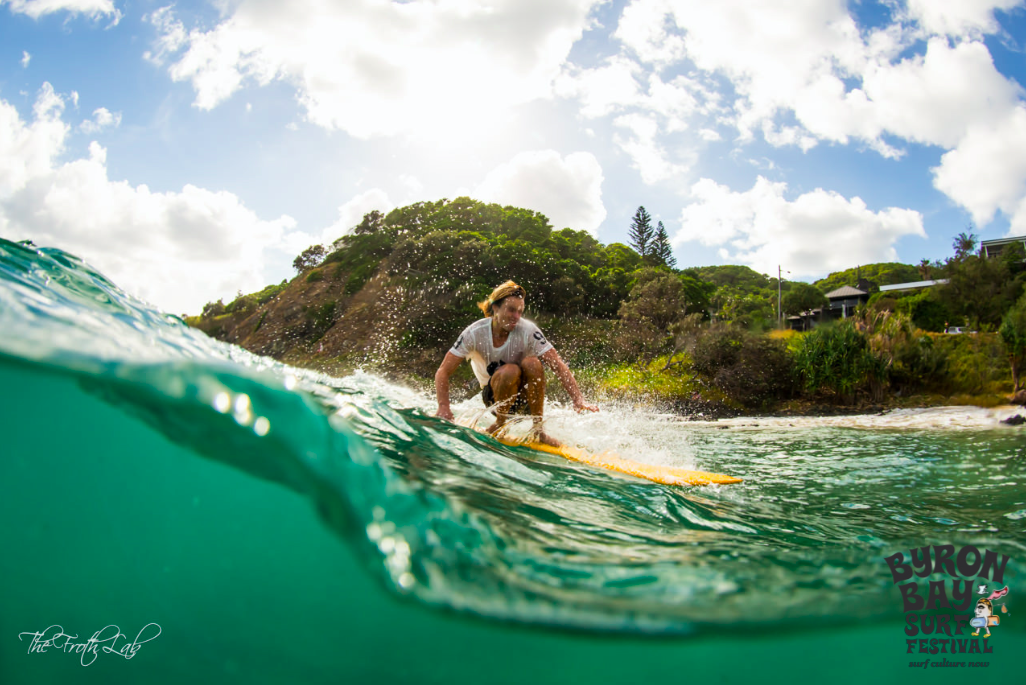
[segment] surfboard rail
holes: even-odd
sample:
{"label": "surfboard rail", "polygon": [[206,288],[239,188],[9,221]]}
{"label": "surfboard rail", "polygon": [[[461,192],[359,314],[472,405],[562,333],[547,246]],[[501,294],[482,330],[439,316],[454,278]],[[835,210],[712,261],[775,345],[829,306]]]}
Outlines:
{"label": "surfboard rail", "polygon": [[675,467],[647,464],[626,459],[610,451],[594,454],[579,448],[567,445],[556,447],[541,443],[494,436],[497,441],[508,446],[520,446],[592,466],[637,477],[661,484],[678,486],[689,485],[732,484],[744,482],[741,478],[709,472],[691,470]]}

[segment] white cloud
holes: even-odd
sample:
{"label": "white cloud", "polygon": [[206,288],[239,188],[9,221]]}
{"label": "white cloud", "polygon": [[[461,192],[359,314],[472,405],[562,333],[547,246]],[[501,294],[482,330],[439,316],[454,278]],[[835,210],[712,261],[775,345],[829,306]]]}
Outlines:
{"label": "white cloud", "polygon": [[1009,10],[1022,4],[1022,0],[908,0],[908,11],[910,16],[919,21],[926,31],[936,34],[957,36],[981,33],[995,33],[999,28],[994,16],[994,10]]}
{"label": "white cloud", "polygon": [[173,312],[198,311],[204,302],[219,297],[232,298],[237,290],[251,291],[263,287],[263,249],[279,245],[283,232],[295,224],[288,216],[271,221],[261,220],[232,193],[211,191],[187,185],[180,192],[154,193],[146,187],[108,179],[105,149],[93,142],[87,156],[64,163],[57,163],[71,128],[60,119],[65,102],[46,83],[37,98],[32,123],[23,122],[12,105],[0,99],[0,228],[8,239],[31,239],[41,245],[53,245],[81,256],[129,291]]}
{"label": "white cloud", "polygon": [[[924,53],[898,58],[923,32],[898,24],[861,32],[841,0],[794,0],[759,3],[736,0],[708,3],[695,0],[648,0],[654,6],[666,11],[684,36],[687,57],[704,72],[728,76],[736,92],[735,123],[744,139],[760,128],[770,144],[812,146],[817,138],[847,145],[850,138],[860,139],[885,156],[898,157],[901,153],[883,139],[888,135],[912,142],[951,148],[958,144],[970,125],[1000,121],[1022,96],[1022,87],[999,73],[984,42],[965,39],[951,44],[946,37],[928,39]],[[975,0],[931,0],[932,10],[918,9],[932,17],[964,17],[964,21],[947,20],[946,26],[982,27],[991,25],[969,18],[990,16],[990,8],[1001,2],[979,3]],[[652,48],[630,35],[623,37],[628,48],[644,55]],[[777,116],[791,111],[799,127],[779,126]],[[986,8],[977,12],[973,1]]]}
{"label": "white cloud", "polygon": [[916,211],[892,207],[873,213],[859,197],[848,199],[837,193],[818,189],[801,195],[792,201],[785,199],[786,183],[773,183],[760,176],[750,190],[738,193],[707,178],[693,184],[691,191],[695,202],[682,210],[681,228],[672,239],[673,244],[679,246],[688,241],[697,241],[706,246],[720,246],[725,260],[746,264],[763,273],[774,271],[779,263],[799,277],[813,277],[849,267],[854,264],[897,260],[894,243],[904,236],[913,235],[925,238],[921,215]]}
{"label": "white cloud", "polygon": [[958,147],[942,156],[940,165],[934,169],[934,185],[969,211],[978,224],[988,224],[998,210],[1002,211],[1010,218],[1012,234],[1026,234],[1026,106],[1018,106],[1001,122],[972,127]]}
{"label": "white cloud", "polygon": [[365,0],[328,4],[314,0],[274,3],[243,0],[233,4],[223,21],[209,31],[186,30],[168,13],[150,15],[160,34],[156,53],[165,57],[180,48],[185,50],[170,67],[171,78],[193,84],[198,108],[213,108],[249,82],[262,86],[279,79],[293,84],[310,121],[328,129],[341,129],[361,138],[419,130],[460,132],[471,126],[486,125],[489,119],[515,105],[550,95],[562,62],[587,25],[590,8],[600,0],[493,0],[480,4],[457,0],[411,3]]}
{"label": "white cloud", "polygon": [[614,37],[630,47],[642,62],[664,65],[678,61],[685,56],[686,52],[683,38],[669,29],[668,18],[671,12],[671,3],[664,0],[654,0],[649,2],[632,2],[625,7],[618,23]]}
{"label": "white cloud", "polygon": [[688,166],[677,164],[671,161],[664,146],[657,142],[658,122],[652,117],[634,113],[618,117],[614,122],[616,126],[629,132],[629,135],[616,134],[613,141],[632,158],[632,167],[638,170],[645,184],[652,184],[669,179],[684,173],[688,170]]}
{"label": "white cloud", "polygon": [[[581,105],[580,114],[587,118],[596,118],[615,113],[614,125],[626,132],[614,134],[613,142],[631,158],[633,168],[637,169],[646,184],[654,184],[685,172],[696,159],[695,148],[711,140],[709,133],[716,134],[708,128],[684,140],[686,144],[671,146],[665,143],[666,135],[688,130],[690,121],[697,115],[707,117],[720,110],[720,95],[700,80],[679,74],[667,83],[655,72],[644,76],[639,66],[622,56],[608,59],[604,65],[591,69],[567,68],[557,81],[557,92],[560,96],[577,99]],[[674,161],[671,147],[678,150],[685,159]]]}
{"label": "white cloud", "polygon": [[79,129],[86,134],[93,134],[98,132],[105,128],[110,127],[116,128],[120,125],[122,118],[121,112],[113,113],[102,107],[97,109],[93,113],[93,119],[84,121],[80,124]]}
{"label": "white cloud", "polygon": [[105,16],[113,17],[112,25],[116,24],[122,16],[120,11],[116,9],[112,0],[0,0],[0,5],[7,4],[12,13],[27,15],[34,19],[50,14],[63,11],[73,14],[81,14],[94,19]]}
{"label": "white cloud", "polygon": [[595,233],[607,215],[601,196],[603,173],[599,162],[591,153],[578,152],[562,157],[554,150],[523,152],[491,171],[473,193],[473,197],[483,201],[523,207],[546,214],[555,229],[567,227]]}
{"label": "white cloud", "polygon": [[29,180],[46,173],[52,168],[55,157],[61,153],[69,128],[60,118],[64,103],[47,82],[41,90],[33,108],[35,122],[29,127],[24,126],[16,109],[5,101],[0,100],[0,198],[7,197],[15,191],[25,187]]}
{"label": "white cloud", "polygon": [[560,96],[577,98],[581,105],[581,115],[591,118],[601,117],[630,105],[638,104],[641,99],[641,93],[639,84],[635,77],[636,67],[633,62],[621,57],[613,57],[600,67],[589,69],[576,69],[572,68],[560,75],[556,83],[556,91]]}
{"label": "white cloud", "polygon": [[869,102],[849,109],[851,118],[868,115],[869,123],[861,131],[853,120],[848,127],[850,131],[859,131],[859,136],[871,141],[886,132],[910,141],[952,148],[962,140],[970,126],[991,125],[1003,119],[1022,96],[1022,87],[998,73],[984,42],[964,41],[952,46],[945,39],[935,38],[929,41],[925,55],[908,58],[896,64],[872,64],[864,74],[863,87]]}
{"label": "white cloud", "polygon": [[398,179],[403,187],[405,198],[405,204],[423,199],[422,195],[425,189],[424,184],[416,177],[410,174],[400,174]]}
{"label": "white cloud", "polygon": [[27,68],[31,60],[31,55],[27,51],[23,51],[22,59],[21,59],[20,63],[23,68]]}
{"label": "white cloud", "polygon": [[170,56],[182,49],[188,43],[188,34],[183,24],[173,16],[173,6],[169,5],[158,9],[142,18],[150,23],[157,29],[157,36],[154,42],[154,50],[148,50],[143,53],[143,58],[158,66],[162,66]]}
{"label": "white cloud", "polygon": [[624,8],[614,35],[623,49],[595,70],[565,68],[558,93],[579,99],[582,117],[614,116],[613,124],[631,133],[613,137],[648,183],[664,180],[691,166],[696,152],[726,126],[735,126],[742,144],[758,134],[772,146],[798,146],[805,152],[823,141],[844,145],[857,142],[895,161],[905,155],[904,143],[934,146],[951,151],[936,172],[936,186],[979,218],[992,218],[997,210],[1016,217],[1026,196],[1011,153],[995,161],[991,169],[1009,173],[980,193],[976,179],[990,176],[990,170],[974,177],[953,168],[954,160],[971,159],[979,167],[979,150],[999,147],[998,141],[986,142],[990,131],[1010,128],[1025,104],[1023,87],[997,70],[983,36],[1003,30],[994,17],[995,11],[1023,6],[1023,0],[917,0],[889,4],[894,20],[888,25],[860,28],[843,0],[633,0]]}

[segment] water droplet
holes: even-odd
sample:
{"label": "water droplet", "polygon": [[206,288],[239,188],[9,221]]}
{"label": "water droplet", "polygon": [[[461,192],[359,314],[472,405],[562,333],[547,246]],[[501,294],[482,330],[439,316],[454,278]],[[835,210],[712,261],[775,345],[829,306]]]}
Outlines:
{"label": "water droplet", "polygon": [[226,413],[229,409],[231,405],[231,400],[229,394],[226,392],[221,392],[214,397],[213,406],[219,413]]}
{"label": "water droplet", "polygon": [[268,434],[270,427],[270,421],[265,417],[259,417],[254,423],[253,429],[257,436],[263,437]]}

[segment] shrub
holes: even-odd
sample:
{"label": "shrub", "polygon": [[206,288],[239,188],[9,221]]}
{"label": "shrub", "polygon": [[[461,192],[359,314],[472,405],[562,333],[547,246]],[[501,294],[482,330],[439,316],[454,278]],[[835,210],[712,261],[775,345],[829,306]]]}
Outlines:
{"label": "shrub", "polygon": [[202,317],[207,318],[223,315],[225,312],[225,306],[222,299],[217,300],[219,301],[206,303],[202,310]]}
{"label": "shrub", "polygon": [[945,373],[946,356],[935,344],[931,337],[916,327],[907,313],[861,311],[856,324],[865,335],[870,349],[885,365],[887,381],[901,391],[916,390]]}
{"label": "shrub", "polygon": [[835,325],[820,326],[801,338],[795,346],[793,359],[796,379],[810,396],[825,391],[835,393],[841,401],[848,404],[853,404],[857,391],[870,389],[875,397],[879,397],[886,381],[886,363],[873,353],[865,336],[857,330],[851,318]]}
{"label": "shrub", "polygon": [[243,295],[240,291],[235,299],[225,307],[225,313],[229,313],[244,312],[253,309],[257,306],[254,295]]}
{"label": "shrub", "polygon": [[283,280],[280,284],[274,285],[274,284],[266,286],[264,289],[253,295],[257,305],[264,304],[278,296],[287,286],[287,280]]}
{"label": "shrub", "polygon": [[993,333],[981,333],[977,334],[939,335],[935,338],[937,346],[946,356],[946,372],[942,379],[945,391],[951,393],[965,393],[974,394],[986,391],[992,383],[1004,381],[1009,377],[1009,362],[998,335]]}
{"label": "shrub", "polygon": [[1013,392],[1017,392],[1021,385],[1021,371],[1026,363],[1026,295],[1023,295],[1003,318],[999,333],[1008,355],[1013,381]]}
{"label": "shrub", "polygon": [[715,322],[704,327],[698,332],[690,350],[693,369],[706,377],[729,398],[751,408],[761,407],[773,400],[790,394],[791,388],[792,366],[786,350],[786,343],[782,340],[750,333],[735,325]]}

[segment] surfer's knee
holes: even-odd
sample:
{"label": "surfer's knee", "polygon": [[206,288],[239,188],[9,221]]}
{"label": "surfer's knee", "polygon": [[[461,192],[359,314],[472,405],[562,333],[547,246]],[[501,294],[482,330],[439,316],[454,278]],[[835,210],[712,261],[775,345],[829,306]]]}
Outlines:
{"label": "surfer's knee", "polygon": [[544,377],[544,368],[540,359],[534,355],[523,359],[519,365],[522,370],[526,380],[531,380]]}
{"label": "surfer's knee", "polygon": [[519,384],[522,371],[520,366],[512,363],[507,363],[498,368],[494,373],[492,377],[493,384]]}

